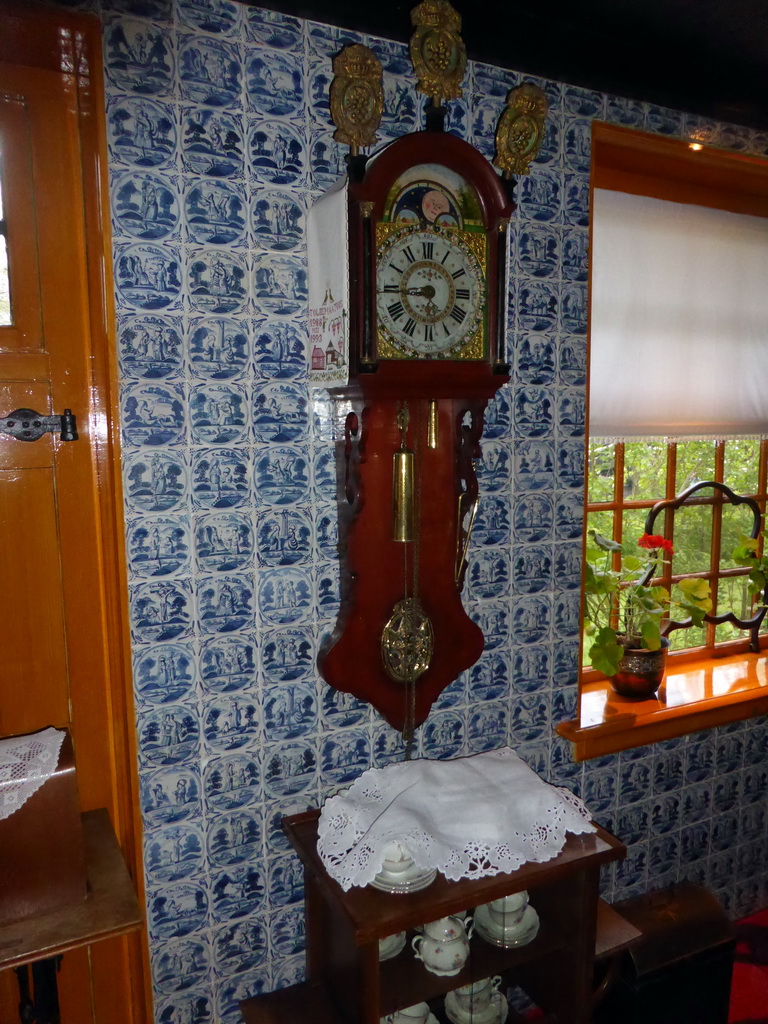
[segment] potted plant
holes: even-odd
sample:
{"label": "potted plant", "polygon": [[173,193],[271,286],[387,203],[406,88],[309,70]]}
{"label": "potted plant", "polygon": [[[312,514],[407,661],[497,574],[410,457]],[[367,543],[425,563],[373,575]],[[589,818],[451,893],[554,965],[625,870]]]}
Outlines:
{"label": "potted plant", "polygon": [[615,567],[615,555],[622,552],[622,545],[591,530],[586,556],[584,633],[593,640],[588,654],[591,665],[610,679],[614,690],[624,696],[645,700],[654,693],[663,679],[668,641],[661,634],[662,621],[674,612],[675,618],[689,618],[692,625],[702,625],[705,614],[712,609],[709,581],[698,578],[684,578],[674,585],[672,595],[665,586],[652,584],[660,574],[665,555],[673,555],[672,543],[659,535],[642,534],[637,543],[642,552],[640,556],[623,554],[619,566]]}
{"label": "potted plant", "polygon": [[751,538],[740,534],[739,544],[734,550],[731,557],[738,565],[749,567],[748,580],[749,578],[748,593],[758,599],[758,606],[766,607],[767,603],[766,598],[766,590],[768,586],[768,545],[764,546],[763,555],[758,554],[761,542],[760,538]]}

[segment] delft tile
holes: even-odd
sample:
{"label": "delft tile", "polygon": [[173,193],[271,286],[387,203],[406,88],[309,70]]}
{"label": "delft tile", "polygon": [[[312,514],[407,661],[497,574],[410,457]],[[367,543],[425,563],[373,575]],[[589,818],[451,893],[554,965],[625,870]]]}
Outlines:
{"label": "delft tile", "polygon": [[272,383],[257,389],[254,394],[253,407],[253,428],[257,442],[272,442],[289,443],[306,441],[308,433],[308,403],[306,389],[291,383]]}
{"label": "delft tile", "polygon": [[520,272],[533,278],[548,279],[559,274],[562,261],[560,229],[549,226],[537,225],[524,228],[519,234],[519,243],[516,261]]}
{"label": "delft tile", "polygon": [[517,306],[519,323],[528,331],[545,331],[554,329],[557,325],[559,306],[559,289],[556,283],[531,279],[523,279],[520,284]]}
{"label": "delft tile", "polygon": [[241,377],[246,369],[249,361],[250,347],[250,340],[247,326],[240,321],[231,318],[220,317],[216,318],[195,318],[190,321],[188,348],[191,373],[197,377],[212,380],[227,380]]}
{"label": "delft tile", "polygon": [[[383,723],[381,723],[380,727],[375,733],[372,743],[372,765],[380,769],[391,763],[404,761],[405,756],[405,747],[401,734]],[[423,725],[417,732],[417,736],[424,729]]]}
{"label": "delft tile", "polygon": [[308,676],[313,665],[316,647],[310,630],[298,628],[281,630],[265,630],[261,635],[261,661],[265,684],[277,683],[290,681]]}
{"label": "delft tile", "polygon": [[563,215],[563,174],[552,168],[542,168],[533,174],[524,178],[520,185],[518,213],[520,217],[520,231],[529,220],[539,224],[560,223]]}
{"label": "delft tile", "polygon": [[759,804],[755,804],[740,808],[739,815],[739,826],[738,833],[741,841],[746,843],[756,840],[764,840],[766,831],[766,809]]}
{"label": "delft tile", "polygon": [[680,851],[680,844],[679,833],[666,835],[651,839],[649,843],[649,880],[654,879],[654,887],[656,879],[677,871],[679,865]]}
{"label": "delft tile", "polygon": [[550,728],[550,708],[548,700],[537,694],[528,694],[517,698],[512,706],[510,718],[510,731],[515,743],[531,743],[545,739]]}
{"label": "delft tile", "polygon": [[[554,723],[558,723],[576,718],[578,710],[578,689],[576,685],[570,686],[560,686],[552,692],[551,703],[551,718]],[[594,767],[600,767],[599,762]]]}
{"label": "delft tile", "polygon": [[154,832],[145,834],[144,845],[144,862],[148,885],[155,886],[180,881],[200,872],[204,866],[203,831],[197,824],[182,824],[164,828]]}
{"label": "delft tile", "polygon": [[211,871],[211,917],[216,925],[246,917],[250,917],[264,909],[265,881],[263,865],[244,864]]}
{"label": "delft tile", "polygon": [[509,388],[505,387],[498,391],[486,408],[483,427],[483,438],[493,438],[510,437],[512,432],[511,425],[512,414],[510,405],[511,397],[511,392]]}
{"label": "delft tile", "polygon": [[154,581],[136,585],[130,588],[130,607],[132,627],[132,635],[135,642],[159,642],[187,636],[190,632],[192,597],[190,585],[185,581],[168,582]]}
{"label": "delft tile", "polygon": [[302,569],[271,570],[261,573],[259,579],[258,606],[262,621],[266,624],[288,626],[307,618],[312,602],[312,588],[308,575]]}
{"label": "delft tile", "polygon": [[732,124],[722,125],[718,133],[717,142],[718,146],[733,152],[749,152],[751,149],[752,135],[752,130],[746,127]]}
{"label": "delft tile", "polygon": [[563,150],[566,168],[569,172],[573,171],[588,174],[590,170],[591,158],[591,122],[585,119],[571,118],[565,118],[563,128]]}
{"label": "delft tile", "polygon": [[257,306],[264,312],[283,316],[295,314],[302,309],[307,299],[307,273],[305,265],[296,258],[289,256],[278,257],[272,254],[255,255],[253,262],[254,286],[254,295]]}
{"label": "delft tile", "polygon": [[240,1024],[242,1017],[239,1004],[243,1000],[255,997],[271,990],[270,974],[266,965],[259,970],[242,975],[237,975],[230,979],[219,984],[216,989],[216,1020],[221,1024]]}
{"label": "delft tile", "polygon": [[692,864],[686,864],[685,871],[685,880],[706,887],[708,884],[707,861],[698,861]]}
{"label": "delft tile", "polygon": [[254,247],[275,252],[287,252],[295,249],[304,243],[304,208],[291,193],[260,188],[255,192],[251,206],[251,228]]}
{"label": "delft tile", "polygon": [[334,448],[327,448],[315,459],[313,485],[313,490],[317,501],[325,501],[329,502],[335,500],[337,496],[337,477],[336,452]]}
{"label": "delft tile", "polygon": [[561,324],[566,331],[574,335],[585,335],[587,322],[587,292],[585,284],[571,283],[563,285],[561,296]]}
{"label": "delft tile", "polygon": [[712,789],[712,805],[713,813],[720,813],[730,810],[738,805],[741,799],[741,776],[736,772],[718,777],[713,780]]}
{"label": "delft tile", "polygon": [[761,886],[759,882],[755,880],[747,880],[736,885],[733,895],[734,899],[735,916],[738,919],[749,916],[762,908]]}
{"label": "delft tile", "polygon": [[150,934],[152,938],[161,940],[182,937],[199,930],[206,925],[208,916],[208,897],[203,885],[183,882],[165,887],[149,890],[147,894],[147,904]]}
{"label": "delft tile", "polygon": [[156,316],[121,317],[118,339],[121,372],[124,378],[151,380],[177,377],[182,370],[181,319]]}
{"label": "delft tile", "polygon": [[564,385],[583,386],[586,381],[586,344],[584,338],[574,337],[566,337],[562,342],[559,349],[559,368],[558,375],[560,383]]}
{"label": "delft tile", "polygon": [[189,410],[192,441],[199,444],[222,445],[242,443],[248,441],[248,402],[244,388],[235,384],[209,384],[192,386],[189,396]]}
{"label": "delft tile", "polygon": [[717,853],[730,850],[740,838],[739,831],[739,816],[737,811],[730,811],[726,813],[720,813],[713,820],[710,841],[710,846],[712,853]]}
{"label": "delft tile", "polygon": [[554,579],[558,588],[565,590],[579,590],[581,585],[581,549],[572,545],[559,545],[555,547],[554,557]]}
{"label": "delft tile", "polygon": [[495,151],[495,137],[496,129],[503,107],[496,99],[478,98],[472,104],[471,130],[472,134],[470,141],[487,159],[492,159]]}
{"label": "delft tile", "polygon": [[547,389],[530,386],[514,389],[514,427],[516,436],[524,438],[537,438],[551,435],[554,421],[552,405]]}
{"label": "delft tile", "polygon": [[566,113],[582,118],[602,117],[605,97],[603,93],[575,86],[567,85],[563,90],[563,105]]}
{"label": "delft tile", "polygon": [[200,759],[200,724],[196,710],[190,707],[179,705],[165,706],[161,709],[139,709],[137,716],[137,729],[140,747],[140,759],[152,767],[171,766]]}
{"label": "delft tile", "polygon": [[738,877],[737,872],[737,858],[734,852],[722,852],[710,856],[707,865],[708,884],[714,889],[721,902],[725,905],[729,898],[729,888],[733,883],[734,878]]}
{"label": "delft tile", "polygon": [[241,51],[238,45],[196,35],[179,35],[179,73],[182,99],[212,107],[230,110],[240,109],[242,105],[243,72]]}
{"label": "delft tile", "polygon": [[537,643],[548,638],[552,613],[552,609],[549,599],[543,596],[528,596],[517,601],[512,612],[511,634],[514,644],[528,644]]}
{"label": "delft tile", "polygon": [[189,524],[187,518],[153,517],[142,517],[128,524],[126,537],[127,555],[130,572],[137,577],[161,577],[180,572],[188,572],[190,567],[190,547]]}
{"label": "delft tile", "polygon": [[474,79],[474,91],[484,97],[497,100],[498,117],[503,110],[508,93],[519,84],[520,80],[518,75],[511,71],[488,64],[475,61],[473,65]]}
{"label": "delft tile", "polygon": [[169,704],[193,695],[195,687],[196,667],[196,660],[190,644],[164,644],[147,648],[136,652],[134,660],[134,678],[137,695],[151,704],[160,705]]}
{"label": "delft tile", "polygon": [[383,70],[394,75],[407,75],[412,74],[412,66],[409,53],[408,45],[397,41],[371,37],[367,44],[373,51],[381,63]]}
{"label": "delft tile", "polygon": [[742,787],[743,801],[745,805],[752,804],[763,800],[768,786],[768,769],[761,766],[753,766],[744,770],[742,777]]}
{"label": "delft tile", "polygon": [[234,753],[208,760],[205,766],[203,777],[203,787],[206,805],[209,813],[236,810],[240,808],[252,806],[261,797],[261,773],[258,753]]}
{"label": "delft tile", "polygon": [[254,178],[261,182],[273,185],[291,185],[305,182],[307,173],[308,159],[307,143],[302,128],[286,120],[263,120],[259,118],[254,118],[249,121],[248,132],[248,150],[250,171]]}
{"label": "delft tile", "polygon": [[625,804],[623,800],[619,800],[615,820],[617,837],[631,848],[637,843],[646,841],[653,833],[651,827],[654,800],[641,800],[632,804]]}
{"label": "delft tile", "polygon": [[555,462],[554,444],[550,439],[543,440],[524,440],[516,442],[514,459],[515,481],[516,491],[521,492],[551,490],[554,484]]}
{"label": "delft tile", "polygon": [[574,488],[583,488],[584,474],[584,446],[571,441],[560,442],[557,453],[557,481],[560,486]]}
{"label": "delft tile", "polygon": [[206,703],[203,720],[203,728],[207,749],[213,753],[224,753],[241,749],[258,742],[261,732],[259,717],[259,709],[256,699],[239,695],[216,699]]}
{"label": "delft tile", "polygon": [[177,767],[160,769],[150,772],[142,772],[140,779],[140,799],[145,828],[158,828],[181,821],[194,820],[200,817],[202,810],[200,778],[197,769]]}
{"label": "delft tile", "polygon": [[530,543],[551,538],[554,521],[554,510],[552,500],[548,495],[535,493],[516,495],[514,502],[514,531],[515,537],[518,542]]}
{"label": "delft tile", "polygon": [[185,106],[182,110],[182,147],[181,152],[183,167],[188,172],[218,179],[242,177],[244,172],[244,145],[242,119],[238,114],[221,110]]}
{"label": "delft tile", "polygon": [[654,793],[669,792],[680,788],[685,778],[685,765],[683,753],[679,751],[668,751],[663,753],[655,755],[653,767],[654,787]]}
{"label": "delft tile", "polygon": [[652,803],[652,823],[655,834],[665,834],[678,829],[681,821],[681,800],[678,793],[657,796]]}
{"label": "delft tile", "polygon": [[492,441],[483,443],[481,447],[481,461],[475,466],[481,493],[490,494],[500,492],[508,488],[511,480],[511,464],[509,447],[506,443]]}
{"label": "delft tile", "polygon": [[504,647],[508,644],[510,637],[510,618],[508,606],[497,602],[482,602],[471,609],[471,618],[482,628],[485,639],[485,650],[490,651]]}
{"label": "delft tile", "polygon": [[764,873],[766,865],[766,847],[762,841],[752,841],[739,846],[736,851],[736,876],[743,878],[757,876]]}
{"label": "delft tile", "polygon": [[576,493],[557,493],[555,505],[556,527],[560,540],[581,538],[583,526],[583,496]]}
{"label": "delft tile", "polygon": [[211,1018],[211,995],[204,989],[197,989],[191,992],[164,999],[156,1007],[157,1021],[176,1021],[180,1024],[208,1024]]}
{"label": "delft tile", "polygon": [[204,516],[195,523],[194,540],[197,567],[208,572],[231,572],[251,565],[254,551],[254,538],[252,526],[245,515],[233,514],[217,514]]}
{"label": "delft tile", "polygon": [[210,815],[207,822],[207,840],[206,849],[209,869],[213,870],[251,862],[261,858],[263,847],[263,816],[261,811],[248,808],[224,814]]}
{"label": "delft tile", "polygon": [[753,766],[763,764],[768,758],[768,730],[765,726],[763,721],[759,721],[747,733],[745,737],[744,760],[745,767]]}
{"label": "delft tile", "polygon": [[685,781],[689,783],[701,782],[712,778],[715,770],[715,751],[714,738],[712,734],[698,734],[689,738],[686,747],[686,764]]}
{"label": "delft tile", "polygon": [[292,907],[286,907],[276,911],[270,915],[269,925],[272,948],[282,956],[292,956],[304,951],[305,943],[304,916],[300,908]]}
{"label": "delft tile", "polygon": [[[500,678],[510,678],[513,693],[536,693],[550,688],[552,684],[552,671],[550,653],[546,646],[527,645],[514,651],[510,669],[503,655],[495,655],[499,660],[498,671],[505,674]],[[474,698],[475,690],[474,680],[471,692]]]}
{"label": "delft tile", "polygon": [[736,734],[719,734],[715,742],[715,771],[719,774],[734,772],[742,767],[744,755],[744,741],[743,736]]}
{"label": "delft tile", "polygon": [[[442,691],[434,702],[432,706],[435,711],[446,710],[453,708],[457,708],[464,704],[466,696],[466,689],[465,674],[462,674]],[[476,698],[478,701],[491,698],[482,698],[478,695]]]}
{"label": "delft tile", "polygon": [[683,121],[684,115],[680,112],[649,104],[646,111],[645,128],[662,135],[673,136],[681,135],[683,131]]}
{"label": "delft tile", "polygon": [[689,864],[694,861],[700,861],[708,857],[710,850],[710,822],[702,822],[683,829],[681,833],[681,857],[684,863]]}
{"label": "delft tile", "polygon": [[193,987],[205,989],[210,973],[210,951],[207,938],[203,935],[196,935],[188,938],[172,940],[159,944],[152,956],[152,972],[154,984],[158,993],[162,996],[170,996]]}
{"label": "delft tile", "polygon": [[157,174],[144,171],[131,171],[113,183],[111,190],[112,195],[113,227],[115,234],[123,234],[145,241],[155,241],[178,235],[180,204],[174,181],[166,175],[162,180]]}
{"label": "delft tile", "polygon": [[251,54],[245,63],[245,82],[248,111],[270,118],[279,117],[294,117],[302,113],[303,107],[304,85],[304,73],[301,60],[289,52],[276,50],[270,51],[265,49]]}
{"label": "delft tile", "polygon": [[310,610],[305,608],[303,618],[308,616],[312,607],[318,616],[335,622],[339,612],[341,588],[340,580],[341,569],[337,561],[323,566],[318,566],[315,573],[314,588],[314,603],[310,603]]}
{"label": "delft tile", "polygon": [[104,32],[104,55],[107,78],[118,90],[141,95],[164,96],[171,92],[174,70],[174,62],[170,38],[164,28],[139,20],[127,17],[108,20]]}
{"label": "delft tile", "polygon": [[129,446],[149,448],[168,445],[178,445],[184,442],[186,425],[184,391],[181,386],[172,384],[155,385],[147,384],[136,384],[124,389],[121,402],[124,442]]}
{"label": "delft tile", "polygon": [[384,102],[384,108],[381,123],[381,128],[384,133],[390,132],[396,136],[400,136],[414,129],[417,118],[417,96],[412,78],[396,76],[386,72],[383,76]]}
{"label": "delft tile", "polygon": [[682,791],[682,824],[686,826],[704,820],[710,816],[712,795],[711,788],[711,783],[709,781],[687,786]]}
{"label": "delft tile", "polygon": [[244,636],[214,637],[203,642],[200,649],[199,662],[199,669],[204,690],[210,693],[228,693],[242,690],[253,685],[256,675],[254,656],[256,645],[252,637]]}
{"label": "delft tile", "polygon": [[584,779],[583,798],[592,815],[601,821],[605,815],[613,810],[617,801],[617,790],[615,773],[608,769],[587,772]]}
{"label": "delft tile", "polygon": [[574,790],[580,794],[583,790],[582,782],[584,773],[584,765],[574,761],[571,743],[556,735],[551,741],[549,757],[549,772],[551,772],[551,780],[554,784],[562,785],[568,782],[574,783]]}
{"label": "delft tile", "polygon": [[294,957],[276,958],[273,969],[273,983],[276,990],[300,983],[306,979],[306,958],[301,956],[292,956]]}
{"label": "delft tile", "polygon": [[247,304],[247,287],[248,273],[245,258],[242,254],[206,249],[188,251],[187,256],[187,267],[185,277],[189,291],[189,300],[192,307],[197,312],[210,314],[221,313],[225,314],[243,312]]}
{"label": "delft tile", "polygon": [[468,573],[468,579],[472,598],[488,600],[501,598],[509,592],[510,572],[509,554],[496,547],[479,551],[470,561]]}
{"label": "delft tile", "polygon": [[246,202],[243,188],[235,183],[213,180],[199,179],[187,182],[184,194],[184,209],[187,241],[202,245],[224,245],[231,247],[245,242],[246,222]]}
{"label": "delft tile", "polygon": [[251,971],[265,962],[268,951],[268,938],[265,926],[261,920],[255,918],[221,926],[214,931],[213,950],[216,975],[223,978]]}
{"label": "delft tile", "polygon": [[[553,679],[558,687],[567,686],[576,686],[578,682],[579,648],[579,643],[577,639],[570,641],[559,637],[553,647]],[[592,760],[592,764],[596,767],[606,763],[601,758]],[[608,755],[611,759],[610,763],[617,764],[617,759],[612,755]]]}
{"label": "delft tile", "polygon": [[510,538],[510,514],[509,503],[501,498],[489,496],[481,496],[478,504],[472,537],[472,543],[479,548],[491,546],[509,544]]}
{"label": "delft tile", "polygon": [[[511,668],[509,655],[499,651],[484,652],[478,662],[467,671],[456,683],[466,683],[467,693],[471,695],[472,701],[497,700],[508,697],[510,689],[510,681],[514,672]],[[464,700],[464,694],[458,699]]]}
{"label": "delft tile", "polygon": [[336,689],[327,684],[321,688],[321,709],[323,729],[330,731],[340,728],[365,725],[369,720],[371,713],[371,706],[350,694]]}
{"label": "delft tile", "polygon": [[292,684],[266,688],[263,695],[263,711],[265,736],[268,742],[293,739],[317,731],[318,713],[317,699],[314,686],[304,683],[292,683]]}
{"label": "delft tile", "polygon": [[255,324],[255,355],[256,369],[263,377],[277,380],[295,378],[306,374],[306,330],[304,324],[268,322]]}
{"label": "delft tile", "polygon": [[[304,510],[289,509],[287,510],[270,510],[260,514],[257,524],[257,553],[259,565],[268,567],[291,566],[308,561],[311,554],[311,526],[309,516]],[[327,537],[335,536],[335,512],[333,517],[329,516],[325,528]],[[335,538],[333,544],[328,544],[330,553],[336,555]]]}
{"label": "delft tile", "polygon": [[169,104],[143,97],[119,96],[110,101],[107,110],[108,146],[111,165],[116,167],[123,163],[142,168],[167,168],[173,165],[178,146],[178,128],[175,108]]}
{"label": "delft tile", "polygon": [[333,76],[331,61],[324,58],[310,59],[307,76],[307,97],[309,109],[309,120],[316,126],[329,127],[333,125],[330,109],[330,88]]}
{"label": "delft tile", "polygon": [[341,730],[322,740],[320,762],[324,784],[347,785],[370,765],[370,742],[367,732],[361,729]]}
{"label": "delft tile", "polygon": [[585,432],[586,416],[586,397],[582,389],[570,388],[558,394],[556,413],[558,434],[562,437],[583,437]]}
{"label": "delft tile", "polygon": [[267,859],[269,904],[273,908],[301,904],[304,897],[304,883],[302,866],[296,855]]}
{"label": "delft tile", "polygon": [[247,453],[236,449],[218,449],[194,452],[192,464],[192,495],[195,508],[202,510],[221,508],[233,508],[246,504],[250,494],[249,478],[250,474],[249,459]]}
{"label": "delft tile", "polygon": [[158,21],[171,21],[173,14],[173,5],[172,0],[111,0],[110,6],[113,10],[128,14],[149,18]]}
{"label": "delft tile", "polygon": [[135,244],[116,247],[115,271],[118,302],[135,309],[148,311],[164,309],[170,311],[179,309],[181,298],[181,282],[178,253],[173,247],[162,245]]}
{"label": "delft tile", "polygon": [[231,37],[236,36],[240,33],[242,18],[242,9],[239,5],[228,0],[186,0],[179,8],[179,23],[188,29],[197,29],[224,37]]}
{"label": "delft tile", "polygon": [[457,136],[463,140],[467,138],[470,131],[471,119],[469,105],[464,99],[455,99],[449,104],[444,126],[444,130],[448,133]]}
{"label": "delft tile", "polygon": [[307,740],[302,740],[267,746],[264,751],[264,786],[265,796],[270,800],[294,796],[316,785],[318,774],[318,762],[314,743]]}
{"label": "delft tile", "polygon": [[306,21],[305,26],[309,53],[314,59],[323,58],[329,59],[346,46],[364,42],[364,36],[349,29],[310,21]]}
{"label": "delft tile", "polygon": [[518,549],[518,553],[512,565],[512,576],[513,592],[517,594],[532,594],[551,589],[553,577],[551,549],[543,546],[527,545]]}
{"label": "delft tile", "polygon": [[332,131],[313,131],[310,138],[309,149],[309,160],[311,171],[311,182],[315,188],[322,192],[326,191],[336,184],[346,173],[344,161],[344,153],[340,145],[335,142]]}
{"label": "delft tile", "polygon": [[562,258],[560,262],[560,269],[564,279],[576,282],[586,282],[588,274],[588,258],[589,236],[588,232],[582,228],[574,227],[565,229],[562,248]]}
{"label": "delft tile", "polygon": [[509,731],[509,716],[507,708],[499,702],[486,702],[476,710],[469,712],[467,716],[467,743],[469,751],[476,752],[486,751],[499,748],[507,743]]}
{"label": "delft tile", "polygon": [[544,133],[540,149],[533,163],[533,173],[537,173],[541,168],[549,166],[559,166],[562,159],[562,140],[563,122],[561,117],[549,112],[544,125]]}
{"label": "delft tile", "polygon": [[201,633],[227,633],[253,626],[254,614],[252,580],[247,577],[223,576],[200,578],[196,580],[196,590],[198,614],[198,627]]}
{"label": "delft tile", "polygon": [[421,727],[418,733],[423,756],[435,759],[443,759],[457,756],[464,750],[466,741],[466,727],[463,714],[456,711],[445,711],[438,713],[433,713]]}
{"label": "delft tile", "polygon": [[571,592],[555,596],[553,608],[553,624],[557,636],[565,638],[578,636],[580,627],[580,615],[581,599],[578,593]]}
{"label": "delft tile", "polygon": [[245,10],[245,29],[246,37],[249,41],[259,43],[272,49],[291,50],[301,50],[303,43],[303,23],[298,19],[278,12],[248,6]]}
{"label": "delft tile", "polygon": [[616,864],[616,891],[621,894],[621,898],[627,898],[628,894],[633,894],[638,888],[640,892],[645,892],[648,887],[648,849],[646,843],[638,843],[628,848],[627,857]]}
{"label": "delft tile", "polygon": [[619,787],[619,803],[621,807],[643,800],[651,790],[652,780],[652,766],[649,761],[645,760],[621,765],[618,781]]}
{"label": "delft tile", "polygon": [[610,123],[622,125],[628,127],[641,127],[645,117],[645,108],[642,102],[609,95],[606,104],[606,118]]}
{"label": "delft tile", "polygon": [[566,172],[563,179],[563,218],[566,225],[585,227],[589,227],[589,175]]}

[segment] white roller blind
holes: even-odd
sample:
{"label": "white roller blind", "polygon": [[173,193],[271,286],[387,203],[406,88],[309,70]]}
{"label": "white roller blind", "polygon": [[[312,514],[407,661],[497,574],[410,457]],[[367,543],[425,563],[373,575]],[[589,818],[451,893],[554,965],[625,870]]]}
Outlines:
{"label": "white roller blind", "polygon": [[768,434],[768,219],[599,189],[594,191],[592,253],[590,408],[590,436],[620,439],[656,436],[681,437]]}

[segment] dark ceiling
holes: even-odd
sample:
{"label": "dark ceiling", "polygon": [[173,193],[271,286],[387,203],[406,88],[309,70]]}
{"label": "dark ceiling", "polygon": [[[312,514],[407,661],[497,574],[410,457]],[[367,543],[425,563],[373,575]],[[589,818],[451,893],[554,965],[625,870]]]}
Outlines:
{"label": "dark ceiling", "polygon": [[[463,19],[463,35],[470,58],[541,76],[768,130],[768,0],[555,0],[499,3],[492,0],[453,0]],[[259,0],[260,6],[406,42],[411,33],[410,12],[416,0],[273,0]]]}

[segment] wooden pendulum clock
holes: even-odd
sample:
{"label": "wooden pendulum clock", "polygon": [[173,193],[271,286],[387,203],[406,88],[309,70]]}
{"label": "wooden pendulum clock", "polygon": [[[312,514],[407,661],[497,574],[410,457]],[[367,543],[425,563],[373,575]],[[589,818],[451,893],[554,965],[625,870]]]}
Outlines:
{"label": "wooden pendulum clock", "polygon": [[349,262],[349,320],[348,385],[333,392],[350,403],[339,467],[344,491],[339,523],[343,578],[341,610],[336,628],[317,659],[321,674],[330,685],[371,703],[408,742],[442,690],[479,659],[484,647],[483,633],[464,611],[461,596],[479,491],[475,472],[486,405],[510,376],[505,349],[507,230],[513,207],[511,173],[525,173],[540,144],[546,105],[542,92],[529,84],[512,91],[497,134],[503,179],[475,147],[442,129],[446,101],[459,96],[466,63],[458,15],[445,0],[427,0],[411,12],[415,28],[410,49],[420,91],[430,98],[426,130],[403,136],[368,159],[359,152],[373,143],[382,108],[381,66],[367,47],[349,46],[335,59],[331,101],[337,140],[350,146],[346,215]]}

